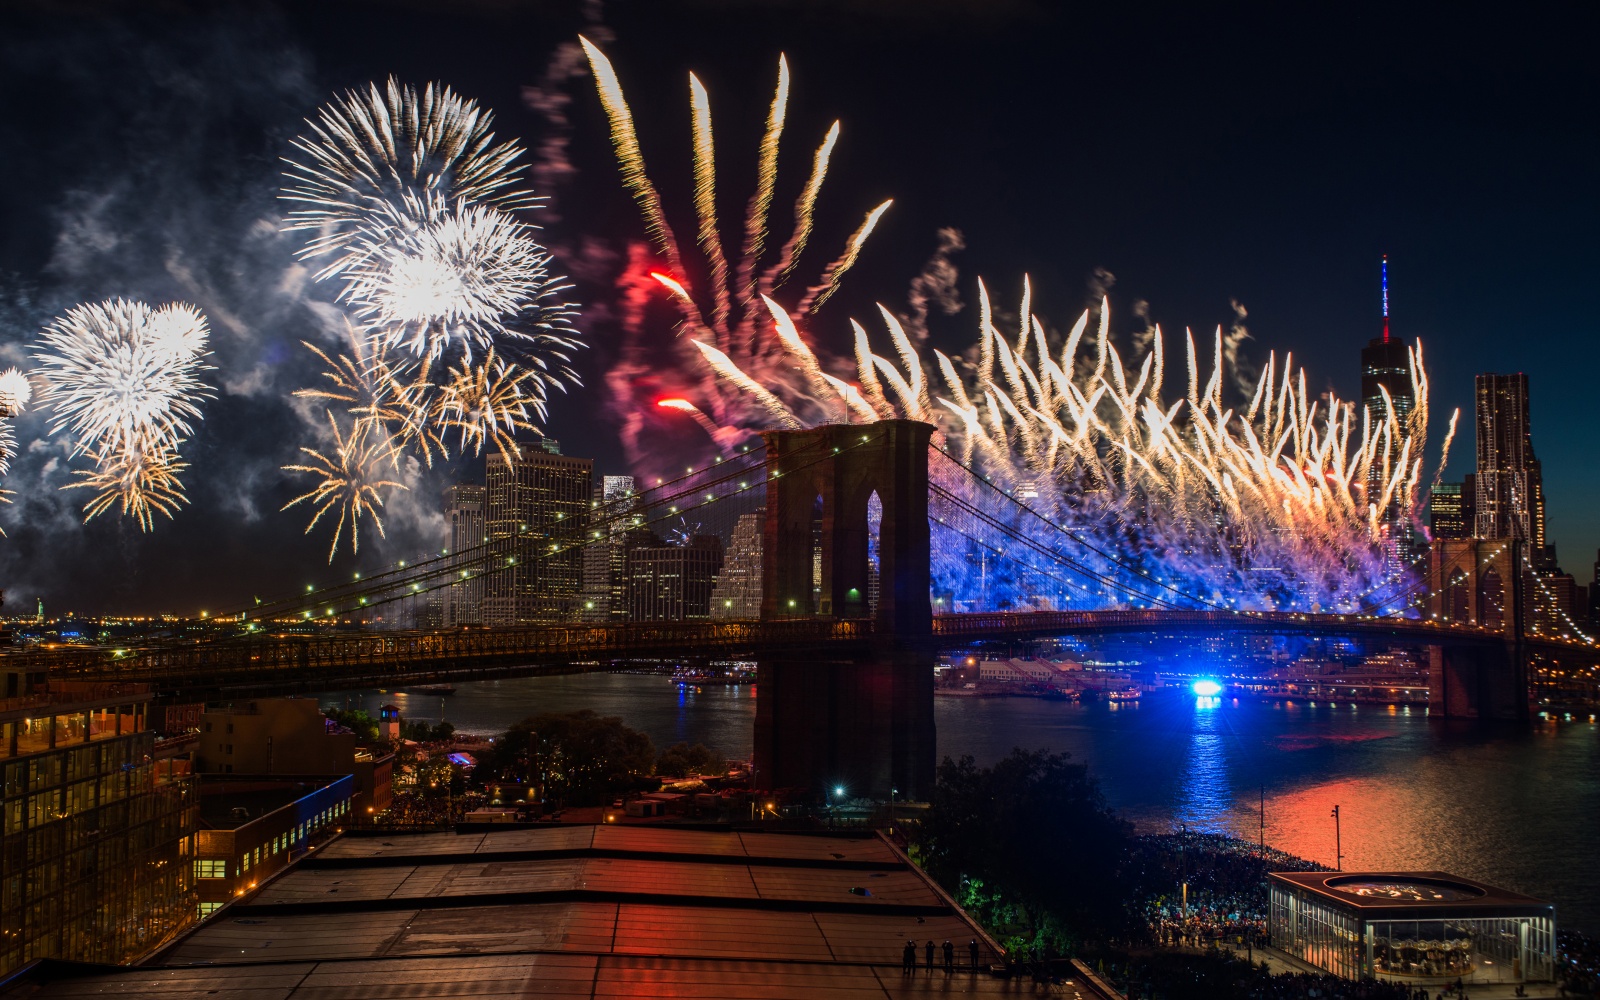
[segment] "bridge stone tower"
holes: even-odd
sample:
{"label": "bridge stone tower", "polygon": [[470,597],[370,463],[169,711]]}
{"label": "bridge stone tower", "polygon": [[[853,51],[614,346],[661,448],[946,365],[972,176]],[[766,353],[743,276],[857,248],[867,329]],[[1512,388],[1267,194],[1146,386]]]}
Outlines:
{"label": "bridge stone tower", "polygon": [[[866,660],[786,659],[758,663],[758,693],[754,748],[757,785],[764,788],[805,787],[826,792],[841,786],[849,797],[924,799],[931,794],[934,778],[933,664],[928,505],[928,449],[933,427],[916,421],[892,420],[865,425],[830,425],[804,431],[766,432],[769,466],[763,552],[763,619],[810,617],[874,620],[874,638]],[[869,604],[869,500],[876,493],[883,509],[877,545],[879,589],[875,610]]]}
{"label": "bridge stone tower", "polygon": [[1430,714],[1447,718],[1522,721],[1531,717],[1531,676],[1525,640],[1526,599],[1525,542],[1508,538],[1433,541],[1429,557],[1427,612],[1438,622],[1457,622],[1501,633],[1506,640],[1500,645],[1468,644],[1431,646],[1430,654]]}

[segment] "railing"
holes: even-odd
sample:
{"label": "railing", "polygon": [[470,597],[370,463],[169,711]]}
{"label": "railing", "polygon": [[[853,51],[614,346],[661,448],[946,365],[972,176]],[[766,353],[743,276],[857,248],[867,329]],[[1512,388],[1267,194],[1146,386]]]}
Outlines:
{"label": "railing", "polygon": [[[86,649],[7,652],[5,660],[51,671],[52,682],[82,685],[112,680],[189,687],[265,684],[287,676],[391,682],[426,672],[467,676],[519,666],[564,668],[635,658],[750,658],[803,655],[862,655],[873,638],[917,642],[917,636],[880,636],[873,620],[798,619],[640,623],[621,625],[558,625],[435,631],[260,635],[117,651]],[[1459,644],[1505,642],[1507,637],[1485,629],[1448,623],[1371,616],[1199,610],[1117,610],[969,613],[934,616],[929,645],[948,648],[980,641],[1119,631],[1235,631],[1379,636],[1429,643]],[[1530,637],[1526,644],[1542,649],[1596,654],[1596,647],[1587,643]],[[122,693],[131,689],[96,683],[93,690]]]}

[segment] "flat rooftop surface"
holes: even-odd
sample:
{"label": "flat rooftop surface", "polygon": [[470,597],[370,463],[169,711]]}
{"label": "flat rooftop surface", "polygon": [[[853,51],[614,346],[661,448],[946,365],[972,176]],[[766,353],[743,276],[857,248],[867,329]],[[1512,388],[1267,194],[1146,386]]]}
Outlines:
{"label": "flat rooftop surface", "polygon": [[[74,978],[51,970],[31,997],[58,998],[121,994],[233,1000],[348,1000],[421,996],[526,997],[883,998],[934,994],[997,995],[1017,993],[1020,984],[968,970],[968,941],[978,939],[982,966],[1000,960],[984,936],[890,845],[879,838],[620,826],[570,826],[421,835],[343,836],[214,917],[158,957],[158,966]],[[922,946],[950,939],[956,947],[957,972],[921,968]],[[919,969],[912,976],[901,972],[902,947],[909,938],[918,944]],[[1098,996],[1080,983],[1059,995]]]}
{"label": "flat rooftop surface", "polygon": [[1269,882],[1287,883],[1331,905],[1358,913],[1367,918],[1430,919],[1442,914],[1464,917],[1519,916],[1553,916],[1553,904],[1516,892],[1441,871],[1381,872],[1298,872],[1270,873]]}
{"label": "flat rooftop surface", "polygon": [[[200,783],[201,796],[200,817],[202,829],[235,829],[292,803],[324,787],[327,783],[301,782],[254,783],[242,789],[219,788],[216,783],[206,781],[204,774]],[[234,809],[243,809],[247,815],[235,815]]]}

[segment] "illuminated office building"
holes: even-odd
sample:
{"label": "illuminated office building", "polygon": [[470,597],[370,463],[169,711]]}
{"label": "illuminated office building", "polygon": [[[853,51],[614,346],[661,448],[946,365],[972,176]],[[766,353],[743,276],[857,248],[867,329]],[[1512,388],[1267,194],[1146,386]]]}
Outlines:
{"label": "illuminated office building", "polygon": [[487,459],[486,521],[487,557],[480,572],[485,576],[482,619],[485,625],[502,626],[575,620],[579,614],[583,580],[583,546],[592,500],[592,460],[561,455],[554,439],[544,438],[540,444],[523,444],[521,454],[509,459],[496,451]]}
{"label": "illuminated office building", "polygon": [[6,696],[0,703],[0,976],[36,958],[123,965],[149,955],[195,922],[197,911],[194,863],[199,801],[186,761],[158,759],[159,748],[147,716],[151,696],[141,685],[50,681],[45,676],[0,668]]}

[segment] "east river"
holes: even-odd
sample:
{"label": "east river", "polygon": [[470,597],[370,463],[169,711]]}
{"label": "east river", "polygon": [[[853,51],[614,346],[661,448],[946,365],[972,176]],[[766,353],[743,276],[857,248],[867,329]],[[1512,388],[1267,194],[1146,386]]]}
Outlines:
{"label": "east river", "polygon": [[[1018,746],[1063,751],[1088,764],[1110,803],[1145,831],[1188,827],[1258,840],[1264,814],[1266,842],[1282,850],[1332,866],[1336,849],[1332,807],[1339,804],[1345,869],[1444,870],[1513,888],[1557,903],[1557,924],[1600,935],[1600,730],[1588,719],[1541,722],[1528,729],[1490,729],[1428,720],[1424,711],[1376,706],[1317,706],[1194,698],[1171,692],[1133,706],[1083,705],[1022,698],[939,697],[935,706],[940,756],[971,755],[986,765]],[[755,703],[749,688],[717,687],[681,692],[660,675],[592,674],[470,683],[446,698],[369,691],[323,696],[327,707],[363,707],[376,716],[380,703],[397,703],[407,718],[450,721],[462,731],[493,734],[534,713],[590,708],[646,732],[659,748],[678,742],[702,743],[733,759],[749,759]]]}

